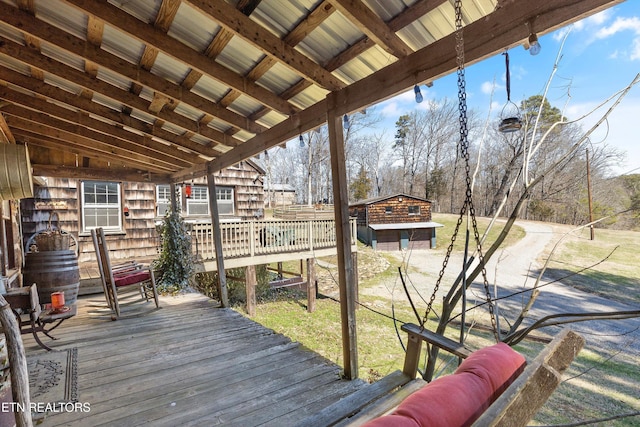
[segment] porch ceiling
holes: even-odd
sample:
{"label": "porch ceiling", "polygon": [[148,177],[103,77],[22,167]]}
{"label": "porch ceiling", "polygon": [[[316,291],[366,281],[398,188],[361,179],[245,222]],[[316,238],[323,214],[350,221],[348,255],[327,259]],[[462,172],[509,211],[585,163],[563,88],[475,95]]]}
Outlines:
{"label": "porch ceiling", "polygon": [[[429,82],[454,71],[456,66],[453,1],[442,0],[109,0],[0,0],[0,140],[28,143],[34,175],[162,182],[180,181],[225,168],[323,124],[329,107],[339,115],[360,110],[419,84]],[[465,57],[468,64],[525,42],[531,26],[540,35],[622,2],[622,0],[463,0]],[[335,91],[337,103],[328,107],[325,97]]]}

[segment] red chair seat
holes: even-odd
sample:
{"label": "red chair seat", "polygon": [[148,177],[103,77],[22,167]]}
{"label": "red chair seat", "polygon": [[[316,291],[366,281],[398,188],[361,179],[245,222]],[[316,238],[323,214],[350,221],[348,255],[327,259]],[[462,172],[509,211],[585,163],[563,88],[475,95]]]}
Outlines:
{"label": "red chair seat", "polygon": [[150,272],[147,270],[141,270],[133,273],[129,272],[123,275],[114,275],[115,286],[120,287],[138,283],[143,282],[150,279]]}

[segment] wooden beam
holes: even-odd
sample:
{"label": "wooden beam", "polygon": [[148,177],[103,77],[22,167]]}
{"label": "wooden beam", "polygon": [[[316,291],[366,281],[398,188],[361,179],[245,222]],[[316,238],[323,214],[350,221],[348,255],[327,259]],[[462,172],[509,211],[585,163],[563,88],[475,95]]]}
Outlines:
{"label": "wooden beam", "polygon": [[[489,15],[464,27],[465,55],[468,64],[474,63],[508,48],[518,45],[529,36],[529,31],[525,23],[536,15],[536,26],[541,27],[540,33],[552,30],[579,20],[589,15],[622,2],[624,0],[557,0],[552,4],[522,0],[515,0],[505,4]],[[451,34],[365,78],[358,81],[336,93],[336,115],[341,115],[360,110],[401,93],[419,82],[430,81],[451,73],[456,67],[455,34]],[[325,100],[319,102],[245,142],[239,147],[213,160],[207,169],[212,172],[232,165],[321,125],[323,121],[318,119],[326,109]]]}
{"label": "wooden beam", "polygon": [[207,179],[209,198],[209,206],[212,218],[213,236],[218,276],[218,281],[217,285],[221,306],[224,308],[229,306],[228,292],[227,285],[221,234],[219,218],[219,212],[217,203],[215,178],[213,174],[208,174]]}
{"label": "wooden beam", "polygon": [[255,316],[257,302],[256,299],[256,288],[257,284],[256,271],[256,265],[250,265],[245,268],[245,275],[246,297],[246,308],[248,316]]}
{"label": "wooden beam", "polygon": [[161,129],[158,124],[150,124],[124,113],[102,105],[84,97],[75,95],[67,91],[48,84],[34,78],[19,73],[4,67],[0,66],[0,79],[38,94],[49,99],[54,100],[105,119],[131,128],[173,144],[189,151],[209,157],[215,157],[223,153],[222,152],[191,140],[184,135],[180,135]]}
{"label": "wooden beam", "polygon": [[[13,57],[28,65],[41,69],[68,81],[74,86],[79,86],[102,95],[126,106],[144,112],[148,112],[150,103],[134,94],[116,87],[106,82],[92,78],[87,74],[38,53],[0,36],[0,52]],[[191,131],[211,140],[229,146],[236,146],[240,141],[213,128],[200,126],[197,122],[177,113],[165,109],[154,116],[183,129]]]}
{"label": "wooden beam", "polygon": [[316,296],[317,290],[316,283],[315,260],[314,258],[308,258],[306,261],[307,283],[307,311],[312,314],[315,310],[316,302]]}
{"label": "wooden beam", "polygon": [[355,307],[356,303],[355,286],[355,279],[351,246],[351,237],[348,208],[349,200],[346,173],[346,163],[342,125],[342,115],[336,114],[336,96],[332,92],[327,98],[327,121],[328,125],[334,204],[334,211],[336,227],[336,240],[338,264],[339,288],[341,313],[343,352],[343,362],[346,379],[354,379],[358,377],[358,361]]}
{"label": "wooden beam", "polygon": [[3,143],[10,143],[15,144],[16,142],[14,137],[8,125],[5,120],[4,116],[0,113],[0,142]]}
{"label": "wooden beam", "polygon": [[227,29],[245,40],[268,56],[276,60],[294,72],[316,83],[321,87],[331,91],[337,90],[345,86],[344,82],[326,70],[306,56],[300,53],[262,26],[250,19],[234,7],[226,2],[213,2],[202,0],[182,0],[195,8],[208,15]]}
{"label": "wooden beam", "polygon": [[378,45],[387,52],[399,58],[405,57],[413,52],[386,24],[383,20],[378,17],[372,10],[359,0],[331,0],[332,4],[359,29]]}
{"label": "wooden beam", "polygon": [[[76,37],[64,31],[4,3],[0,2],[0,14],[2,21],[14,28],[35,37],[46,41],[120,75],[127,78],[140,85],[148,87],[154,91],[163,93],[167,96],[208,113],[231,125],[241,128],[253,133],[259,133],[267,128],[249,120],[242,116],[192,92],[185,91],[184,87],[170,82],[120,58],[100,48],[100,46]],[[93,21],[102,21],[92,16]]]}
{"label": "wooden beam", "polygon": [[76,7],[85,13],[96,16],[147,45],[149,45],[208,76],[215,80],[244,93],[255,100],[287,115],[294,113],[296,108],[270,91],[237,74],[184,44],[150,25],[142,22],[133,16],[106,1],[84,0],[65,0],[70,4]]}
{"label": "wooden beam", "polygon": [[[42,137],[46,141],[56,140],[62,144],[69,144],[69,148],[78,147],[82,148],[86,154],[93,152],[97,154],[101,153],[106,157],[102,160],[120,161],[124,164],[130,164],[136,168],[144,167],[150,170],[167,172],[171,172],[175,170],[175,166],[170,163],[168,165],[148,156],[142,155],[123,148],[115,147],[111,145],[108,136],[95,132],[91,135],[98,140],[88,136],[83,136],[78,133],[79,126],[69,125],[68,129],[63,130],[51,122],[52,119],[42,118],[47,124],[32,121],[18,116],[7,117],[10,126],[15,129],[15,134],[22,133],[17,130],[19,129],[30,132]],[[59,120],[58,125],[64,125]]]}
{"label": "wooden beam", "polygon": [[[33,115],[27,116],[26,109],[47,112],[49,117],[73,124],[79,125],[91,131],[96,131],[112,136],[111,142],[114,146],[129,149],[140,154],[150,155],[161,161],[165,160],[180,166],[186,167],[192,164],[205,162],[198,155],[184,151],[160,142],[154,141],[149,137],[128,131],[121,127],[92,118],[84,112],[76,112],[49,102],[22,94],[7,88],[0,87],[0,97],[15,103],[13,107],[7,107],[5,112],[26,118],[33,117]],[[16,108],[16,104],[22,106]],[[47,117],[43,115],[39,117]]]}
{"label": "wooden beam", "polygon": [[80,167],[53,165],[36,164],[32,163],[33,175],[38,176],[55,177],[75,179],[86,179],[112,181],[144,182],[165,183],[169,183],[169,175],[151,174],[142,170],[137,170],[117,168],[109,169],[103,169],[92,167]]}

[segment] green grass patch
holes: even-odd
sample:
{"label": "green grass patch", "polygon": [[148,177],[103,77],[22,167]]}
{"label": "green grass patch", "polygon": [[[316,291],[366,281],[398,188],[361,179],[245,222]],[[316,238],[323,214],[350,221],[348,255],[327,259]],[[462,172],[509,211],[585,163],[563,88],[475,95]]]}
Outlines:
{"label": "green grass patch", "polygon": [[637,261],[640,250],[640,232],[613,230],[604,230],[596,229],[595,234],[595,240],[590,240],[589,231],[585,230],[577,235],[571,235],[564,239],[559,248],[552,256],[552,261],[549,265],[548,274],[555,279],[561,279],[563,283],[577,288],[584,291],[600,295],[616,301],[631,303],[640,303],[640,265]]}

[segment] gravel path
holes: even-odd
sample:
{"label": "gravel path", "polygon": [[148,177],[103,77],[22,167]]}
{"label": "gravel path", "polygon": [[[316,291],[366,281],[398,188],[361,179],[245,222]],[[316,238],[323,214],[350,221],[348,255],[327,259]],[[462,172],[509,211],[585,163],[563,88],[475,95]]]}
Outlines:
{"label": "gravel path", "polygon": [[[487,266],[487,277],[493,291],[493,284],[497,283],[499,288],[498,295],[503,296],[531,288],[534,284],[541,266],[535,260],[545,259],[552,247],[561,237],[549,224],[519,220],[518,224],[526,230],[526,236],[516,244],[495,255]],[[547,315],[565,312],[569,313],[586,311],[599,312],[619,310],[640,310],[638,305],[629,305],[616,302],[574,289],[559,282],[546,284],[550,282],[543,277],[541,292],[523,325],[528,325],[537,319]],[[636,353],[640,352],[640,318],[620,320],[598,320],[571,324],[570,327],[583,335],[586,340],[585,348],[593,347]],[[407,260],[407,279],[412,289],[411,293],[419,306],[425,307],[418,294],[426,299],[430,296],[443,260],[446,242],[439,242],[441,249],[414,251],[404,255]],[[365,290],[368,294],[390,296],[406,300],[400,281],[396,278],[387,280],[379,285]],[[528,292],[499,301],[499,310],[503,317],[513,320],[528,297]],[[447,292],[456,275],[460,272],[462,261],[461,256],[452,256],[441,286],[440,294]],[[478,282],[468,292],[469,305],[475,299],[484,300],[481,276]],[[543,331],[551,335],[558,331],[558,327],[550,327]],[[397,254],[398,266],[402,261],[402,254]]]}

